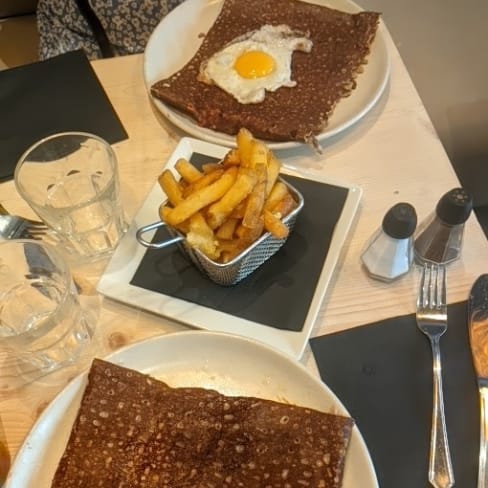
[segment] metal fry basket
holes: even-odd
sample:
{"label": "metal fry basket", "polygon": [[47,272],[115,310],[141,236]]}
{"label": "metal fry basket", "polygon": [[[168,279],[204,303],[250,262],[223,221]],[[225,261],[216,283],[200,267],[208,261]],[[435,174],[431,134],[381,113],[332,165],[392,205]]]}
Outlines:
{"label": "metal fry basket", "polygon": [[[139,228],[136,233],[136,237],[139,243],[147,248],[160,249],[176,244],[185,255],[189,257],[196,267],[211,280],[219,285],[228,286],[236,284],[254,271],[281,248],[288,238],[278,239],[268,232],[264,234],[244,251],[238,255],[232,260],[224,264],[213,261],[200,251],[191,247],[187,242],[184,235],[162,221],[158,221]],[[282,220],[289,230],[289,235],[292,231],[297,217],[304,205],[303,195],[292,185],[280,178],[286,185],[297,203],[297,207],[285,217]],[[143,234],[166,226],[171,238],[163,241],[153,242],[145,240]]]}

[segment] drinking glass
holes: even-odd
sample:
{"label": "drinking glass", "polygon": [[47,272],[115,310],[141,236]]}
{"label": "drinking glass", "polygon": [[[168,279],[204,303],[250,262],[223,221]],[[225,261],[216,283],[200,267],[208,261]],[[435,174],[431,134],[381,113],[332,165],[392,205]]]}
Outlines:
{"label": "drinking glass", "polygon": [[112,252],[127,228],[120,200],[119,183],[116,155],[108,143],[96,135],[79,132],[66,132],[52,135],[37,142],[22,155],[15,169],[15,183],[19,193],[46,224],[55,230],[56,234],[69,243],[83,260],[93,260],[104,257]]}
{"label": "drinking glass", "polygon": [[66,261],[51,245],[39,241],[18,239],[0,242],[0,345],[12,351],[18,358],[44,370],[52,370],[75,361],[92,338],[94,327],[94,318],[80,306],[79,297]]}

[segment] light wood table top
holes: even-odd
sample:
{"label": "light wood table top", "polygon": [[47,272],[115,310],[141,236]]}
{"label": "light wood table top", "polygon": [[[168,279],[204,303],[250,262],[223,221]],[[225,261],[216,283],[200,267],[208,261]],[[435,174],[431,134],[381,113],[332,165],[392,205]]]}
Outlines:
{"label": "light wood table top", "polygon": [[[358,123],[342,134],[327,142],[322,156],[313,155],[308,147],[276,152],[284,164],[304,173],[321,175],[358,185],[364,189],[358,217],[348,237],[333,279],[328,289],[312,332],[313,336],[335,332],[385,318],[414,312],[418,276],[413,271],[392,285],[371,280],[360,267],[360,255],[366,241],[379,226],[386,211],[395,203],[406,201],[414,205],[420,221],[433,210],[440,196],[459,184],[449,161],[393,42],[386,33],[391,60],[391,80],[383,96],[375,107]],[[77,374],[88,365],[92,355],[102,355],[144,338],[185,328],[171,321],[95,295],[94,288],[107,262],[74,270],[87,300],[96,301],[100,313],[96,337],[90,351],[77,365],[57,372],[29,384],[19,385],[19,378],[9,375],[10,360],[6,354],[0,355],[0,440],[6,444],[9,455],[13,458],[36,419],[53,397]],[[182,135],[176,128],[170,127],[151,105],[143,81],[143,55],[135,55],[93,62],[93,66],[129,135],[129,139],[114,145],[119,161],[123,202],[129,221],[134,216]],[[462,258],[448,267],[448,302],[466,300],[471,284],[479,274],[488,271],[488,243],[473,214],[466,226]],[[16,192],[13,181],[0,184],[2,202],[10,212],[28,215],[33,214]],[[317,373],[313,358],[308,347],[301,361],[312,371]]]}

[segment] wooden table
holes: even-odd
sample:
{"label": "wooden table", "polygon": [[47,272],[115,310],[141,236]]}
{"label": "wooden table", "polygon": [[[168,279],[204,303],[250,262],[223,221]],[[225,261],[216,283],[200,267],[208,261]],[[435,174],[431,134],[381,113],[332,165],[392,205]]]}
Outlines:
{"label": "wooden table", "polygon": [[[319,335],[354,327],[373,321],[414,311],[417,277],[413,272],[391,285],[371,280],[360,267],[360,254],[365,242],[380,224],[386,210],[397,202],[406,201],[414,205],[421,220],[429,214],[442,194],[459,184],[449,161],[393,42],[386,33],[388,47],[391,55],[391,81],[382,99],[357,125],[327,143],[322,156],[313,155],[307,147],[277,153],[284,163],[306,173],[321,174],[361,186],[364,191],[357,220],[347,240],[334,277],[328,289],[312,334]],[[143,338],[178,330],[184,328],[166,319],[94,295],[94,287],[107,262],[75,271],[86,299],[96,302],[100,312],[97,334],[90,352],[76,365],[19,387],[19,379],[7,374],[10,366],[8,356],[0,355],[0,441],[6,443],[8,454],[13,458],[27,433],[40,413],[65,384],[87,365],[92,355],[101,355]],[[93,66],[129,135],[129,139],[115,145],[119,162],[123,200],[128,219],[132,218],[147,194],[182,134],[160,117],[149,101],[142,77],[142,54],[93,62]],[[462,258],[448,267],[448,302],[466,299],[472,283],[479,274],[488,271],[488,244],[476,219],[472,215],[466,226]],[[2,203],[12,212],[28,215],[32,212],[21,199],[10,181],[0,185]],[[316,373],[313,357],[308,348],[301,360]]]}

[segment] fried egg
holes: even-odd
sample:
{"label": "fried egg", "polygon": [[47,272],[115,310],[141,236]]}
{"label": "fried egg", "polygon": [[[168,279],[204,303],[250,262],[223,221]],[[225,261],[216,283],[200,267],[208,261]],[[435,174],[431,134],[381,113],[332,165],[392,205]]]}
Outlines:
{"label": "fried egg", "polygon": [[296,32],[286,25],[272,25],[266,24],[259,29],[240,36],[232,41],[202,64],[200,68],[199,80],[211,84],[215,84],[238,100],[241,104],[259,103],[264,100],[266,91],[274,91],[281,87],[293,87],[297,83],[291,79],[291,63],[292,55],[295,50],[310,52],[312,48],[312,42],[306,34]]}

